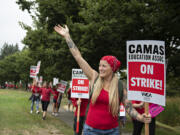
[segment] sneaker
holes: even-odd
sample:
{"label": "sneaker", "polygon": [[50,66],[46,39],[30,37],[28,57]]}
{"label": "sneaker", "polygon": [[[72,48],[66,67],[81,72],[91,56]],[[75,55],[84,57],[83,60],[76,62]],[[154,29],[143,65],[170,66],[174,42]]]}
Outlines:
{"label": "sneaker", "polygon": [[56,118],[58,115],[58,113],[55,113]]}
{"label": "sneaker", "polygon": [[39,111],[37,109],[36,114],[39,114]]}
{"label": "sneaker", "polygon": [[45,116],[44,117],[43,115],[42,120],[45,120]]}
{"label": "sneaker", "polygon": [[55,114],[56,113],[52,112],[52,115],[55,116]]}
{"label": "sneaker", "polygon": [[33,112],[31,109],[30,113],[32,114]]}

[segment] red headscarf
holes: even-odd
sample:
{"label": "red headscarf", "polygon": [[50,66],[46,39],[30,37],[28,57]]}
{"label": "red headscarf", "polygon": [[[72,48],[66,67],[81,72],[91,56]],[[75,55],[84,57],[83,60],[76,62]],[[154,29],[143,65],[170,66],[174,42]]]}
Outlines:
{"label": "red headscarf", "polygon": [[104,56],[100,59],[103,60],[104,60],[108,62],[108,63],[111,67],[113,72],[116,72],[119,68],[121,64],[121,63],[115,56],[107,55],[109,56]]}

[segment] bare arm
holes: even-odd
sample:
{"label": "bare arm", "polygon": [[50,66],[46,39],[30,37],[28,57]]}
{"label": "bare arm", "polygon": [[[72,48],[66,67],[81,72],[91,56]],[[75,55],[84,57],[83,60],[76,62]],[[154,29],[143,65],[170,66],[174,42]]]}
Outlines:
{"label": "bare arm", "polygon": [[59,25],[54,27],[55,31],[65,38],[65,39],[70,50],[70,51],[80,67],[88,78],[90,80],[94,80],[98,74],[94,69],[92,69],[90,65],[85,61],[81,55],[80,51],[79,50],[75,44],[74,43],[70,36],[68,26],[67,28],[66,24],[64,29],[63,27]]}
{"label": "bare arm", "polygon": [[127,91],[125,88],[123,91],[124,96],[123,94],[123,102],[125,106],[125,108],[128,114],[132,117],[138,120],[139,121],[146,123],[150,123],[151,119],[150,116],[145,116],[145,117],[137,112],[133,107],[131,101],[130,102],[127,98]]}

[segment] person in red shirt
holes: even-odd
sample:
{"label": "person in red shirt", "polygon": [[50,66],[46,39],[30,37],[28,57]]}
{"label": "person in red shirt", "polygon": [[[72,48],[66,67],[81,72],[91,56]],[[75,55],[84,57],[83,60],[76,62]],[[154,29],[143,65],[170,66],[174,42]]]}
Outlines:
{"label": "person in red shirt", "polygon": [[[71,98],[72,103],[73,105],[76,109],[74,113],[74,127],[73,125],[74,129],[74,135],[81,135],[82,133],[84,122],[85,120],[86,110],[88,103],[88,99],[80,99],[80,100],[79,102],[77,98]],[[80,111],[79,126],[79,132],[78,133],[76,132],[77,122],[77,114],[78,106],[80,103]]]}
{"label": "person in red shirt", "polygon": [[54,94],[53,99],[53,110],[52,115],[57,116],[58,114],[58,105],[57,101],[59,94],[58,90],[57,92],[57,87],[55,85],[53,89]]}
{"label": "person in red shirt", "polygon": [[31,109],[30,113],[33,113],[34,102],[36,102],[36,113],[39,114],[39,107],[40,95],[41,91],[40,93],[40,88],[38,87],[36,79],[35,81],[34,79],[33,84],[31,90],[32,91],[32,95],[30,99],[32,101],[31,105]]}
{"label": "person in red shirt", "polygon": [[[81,55],[81,54],[77,47],[74,43],[70,36],[68,27],[65,24],[65,28],[60,25],[54,26],[54,30],[62,36],[64,37],[70,50],[70,51],[80,67],[91,83],[92,86],[94,86],[94,90],[92,94],[92,96],[90,100],[90,104],[83,131],[83,135],[119,135],[119,131],[118,118],[119,110],[120,102],[119,104],[118,83],[118,76],[116,72],[119,68],[121,63],[120,62],[116,57],[112,56],[106,56],[102,57],[99,63],[99,73],[93,69]],[[129,114],[131,116],[138,120],[143,122],[150,123],[151,119],[150,114],[146,115],[147,114],[140,115],[132,106],[132,102],[127,100],[127,93],[126,89],[123,89],[123,103],[125,106],[126,110]],[[97,79],[96,83],[94,84],[95,79]]]}
{"label": "person in red shirt", "polygon": [[45,82],[44,81],[43,86],[41,89],[41,99],[43,114],[43,118],[41,119],[45,120],[48,106],[50,102],[50,98],[51,94],[55,94],[54,93],[51,88],[47,85],[47,82]]}
{"label": "person in red shirt", "polygon": [[[133,135],[141,135],[142,130],[144,125],[144,123],[142,123],[142,122],[132,118],[133,124]],[[140,101],[135,101],[133,100],[132,102],[133,106],[137,111],[138,112],[141,114],[145,113],[144,112],[144,102]],[[155,117],[154,117],[149,125],[149,135],[155,135]],[[150,102],[149,107],[151,104]]]}

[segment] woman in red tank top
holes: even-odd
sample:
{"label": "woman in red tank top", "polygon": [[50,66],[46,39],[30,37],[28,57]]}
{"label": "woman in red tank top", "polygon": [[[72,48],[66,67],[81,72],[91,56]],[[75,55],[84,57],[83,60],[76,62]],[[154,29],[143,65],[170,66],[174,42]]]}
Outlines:
{"label": "woman in red tank top", "polygon": [[54,93],[51,88],[51,87],[48,86],[46,81],[45,83],[44,81],[43,86],[41,89],[41,101],[42,105],[43,115],[42,119],[45,120],[46,119],[46,115],[49,103],[50,103],[50,97],[52,93],[54,96]]}
{"label": "woman in red tank top", "polygon": [[[118,85],[118,78],[116,72],[120,66],[120,62],[116,57],[112,56],[105,56],[101,58],[99,65],[99,73],[93,69],[92,68],[83,58],[80,53],[80,52],[77,47],[72,40],[70,36],[68,27],[65,24],[65,28],[59,25],[58,25],[54,27],[55,31],[64,37],[73,56],[81,68],[92,84],[94,84],[94,82],[97,77],[99,77],[98,78],[95,85],[94,85],[94,89],[90,103],[90,105],[86,121],[84,127],[83,131],[83,135],[119,135],[118,116],[120,102],[119,104]],[[127,100],[127,93],[125,88],[123,91],[123,103],[126,108],[126,110],[130,115],[131,116],[140,121],[148,123],[151,121],[150,115],[145,115],[144,117],[135,110],[132,106],[132,102]]]}

